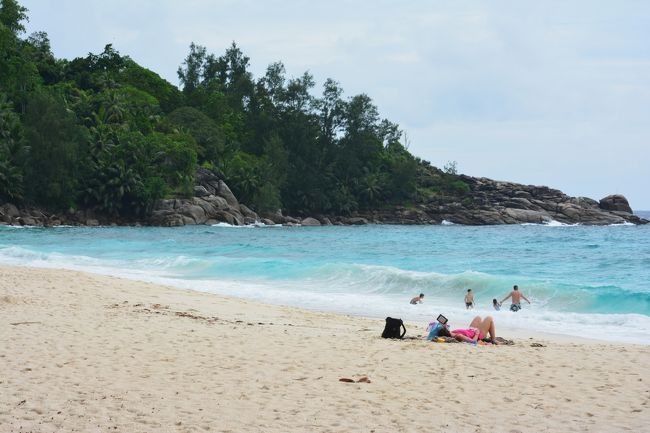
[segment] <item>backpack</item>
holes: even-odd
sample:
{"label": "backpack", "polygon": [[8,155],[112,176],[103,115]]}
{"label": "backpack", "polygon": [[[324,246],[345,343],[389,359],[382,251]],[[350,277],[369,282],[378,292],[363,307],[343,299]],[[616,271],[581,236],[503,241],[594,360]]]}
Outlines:
{"label": "backpack", "polygon": [[[395,338],[399,339],[403,338],[406,332],[406,329],[401,319],[397,319],[389,317],[387,317],[385,327],[382,333],[381,338]],[[403,332],[400,334],[401,329],[399,328],[403,328]]]}

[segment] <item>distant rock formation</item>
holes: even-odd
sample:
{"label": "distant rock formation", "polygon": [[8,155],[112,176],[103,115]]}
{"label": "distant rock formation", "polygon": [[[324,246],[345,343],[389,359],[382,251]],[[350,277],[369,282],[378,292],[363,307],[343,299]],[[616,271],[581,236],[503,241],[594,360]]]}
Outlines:
{"label": "distant rock formation", "polygon": [[569,224],[604,225],[630,223],[646,225],[649,221],[633,214],[626,197],[619,195],[610,195],[598,201],[583,197],[570,197],[558,190],[542,186],[525,185],[463,175],[458,178],[469,186],[469,191],[459,196],[438,197],[411,207],[397,206],[386,209],[357,212],[347,216],[333,215],[305,215],[301,218],[286,216],[279,211],[259,215],[239,202],[223,179],[209,170],[197,168],[194,197],[166,199],[157,201],[149,218],[140,222],[116,220],[96,213],[92,210],[72,210],[59,214],[49,213],[37,208],[29,207],[19,208],[9,203],[0,205],[0,224],[43,226],[74,225],[96,226],[101,225],[138,225],[173,226],[226,223],[233,225],[241,225],[259,223],[268,225],[281,224],[291,226],[361,225],[375,223],[408,225],[415,224],[440,224],[445,222],[468,225],[516,224],[527,223],[545,224],[554,221]]}
{"label": "distant rock formation", "polygon": [[611,211],[616,212],[633,213],[633,212],[626,198],[622,195],[610,195],[600,200],[599,207],[602,209]]}
{"label": "distant rock formation", "polygon": [[446,221],[457,224],[474,225],[509,224],[531,223],[542,224],[554,221],[567,224],[604,225],[629,223],[644,224],[650,222],[633,214],[626,197],[619,195],[609,195],[598,202],[587,197],[571,197],[558,190],[543,186],[536,186],[497,181],[485,178],[476,178],[468,176],[460,176],[461,180],[469,186],[469,191],[460,198],[438,200],[420,204],[415,208],[399,208],[358,214],[373,222],[401,224],[438,224]]}

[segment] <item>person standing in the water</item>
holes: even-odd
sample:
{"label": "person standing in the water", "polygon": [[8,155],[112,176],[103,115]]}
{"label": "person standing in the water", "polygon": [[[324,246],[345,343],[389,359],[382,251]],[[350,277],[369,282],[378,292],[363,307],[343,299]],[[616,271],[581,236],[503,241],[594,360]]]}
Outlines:
{"label": "person standing in the water", "polygon": [[512,298],[512,303],[509,309],[514,312],[521,310],[521,298],[525,299],[530,305],[531,303],[528,298],[525,297],[519,290],[518,286],[514,285],[512,290],[509,295],[504,298],[501,303],[505,302],[508,298]]}
{"label": "person standing in the water", "polygon": [[466,309],[473,309],[474,305],[474,303],[473,294],[471,289],[467,289],[467,294],[465,295],[465,299]]}

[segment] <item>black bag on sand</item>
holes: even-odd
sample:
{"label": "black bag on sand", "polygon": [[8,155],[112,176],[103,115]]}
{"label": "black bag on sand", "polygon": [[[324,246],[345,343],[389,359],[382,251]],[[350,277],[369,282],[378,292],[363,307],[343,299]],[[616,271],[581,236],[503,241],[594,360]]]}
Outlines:
{"label": "black bag on sand", "polygon": [[[401,319],[397,319],[389,317],[387,317],[386,320],[385,328],[382,334],[382,338],[395,338],[399,339],[403,338],[406,332],[406,329]],[[400,333],[401,329],[401,327],[404,331]]]}

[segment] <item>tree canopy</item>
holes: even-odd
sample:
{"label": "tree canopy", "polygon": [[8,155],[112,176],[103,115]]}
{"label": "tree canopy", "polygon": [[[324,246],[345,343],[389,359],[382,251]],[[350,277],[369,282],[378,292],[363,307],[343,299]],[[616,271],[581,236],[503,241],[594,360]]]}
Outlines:
{"label": "tree canopy", "polygon": [[47,34],[39,32],[23,37],[28,12],[14,0],[1,0],[0,15],[0,199],[23,202],[55,209],[90,207],[110,215],[138,218],[147,214],[157,198],[191,195],[197,163],[214,171],[224,178],[242,201],[258,211],[283,209],[291,213],[346,213],[415,201],[422,192],[434,193],[444,188],[434,182],[423,186],[420,177],[426,164],[410,154],[402,142],[402,132],[397,124],[381,117],[370,96],[363,94],[346,97],[339,83],[330,78],[319,88],[308,71],[297,77],[288,77],[281,61],[269,65],[264,75],[256,79],[250,71],[250,60],[234,42],[220,55],[209,53],[205,47],[192,43],[178,71],[180,89],[118,52],[110,43],[100,52],[69,60],[54,58]]}

